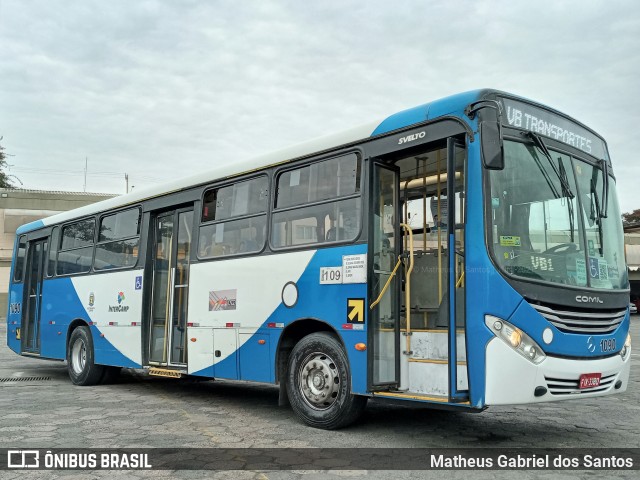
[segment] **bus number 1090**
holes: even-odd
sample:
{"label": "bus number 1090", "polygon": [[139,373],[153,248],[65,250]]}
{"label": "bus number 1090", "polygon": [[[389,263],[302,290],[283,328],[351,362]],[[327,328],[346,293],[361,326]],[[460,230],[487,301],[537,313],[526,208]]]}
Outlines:
{"label": "bus number 1090", "polygon": [[600,341],[601,350],[602,352],[606,352],[615,351],[616,347],[616,340],[614,339],[604,339]]}

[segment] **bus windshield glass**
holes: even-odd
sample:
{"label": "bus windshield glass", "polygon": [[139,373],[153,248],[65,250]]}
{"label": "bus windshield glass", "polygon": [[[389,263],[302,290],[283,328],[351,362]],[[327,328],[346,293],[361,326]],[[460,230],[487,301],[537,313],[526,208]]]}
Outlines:
{"label": "bus windshield glass", "polygon": [[494,257],[499,265],[506,273],[522,279],[609,290],[628,288],[628,278],[625,264],[622,228],[615,183],[611,177],[608,183],[608,202],[603,202],[603,172],[599,165],[593,165],[577,158],[546,148],[544,142],[532,135],[531,141],[520,142],[504,140],[505,166],[503,170],[489,172],[491,190],[490,209],[490,239]]}

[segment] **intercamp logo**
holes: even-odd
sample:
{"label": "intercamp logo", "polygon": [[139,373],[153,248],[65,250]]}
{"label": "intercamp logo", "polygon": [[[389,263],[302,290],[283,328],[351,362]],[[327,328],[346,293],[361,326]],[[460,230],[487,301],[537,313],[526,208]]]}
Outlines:
{"label": "intercamp logo", "polygon": [[7,450],[7,467],[10,468],[20,469],[39,468],[40,463],[39,460],[39,450]]}

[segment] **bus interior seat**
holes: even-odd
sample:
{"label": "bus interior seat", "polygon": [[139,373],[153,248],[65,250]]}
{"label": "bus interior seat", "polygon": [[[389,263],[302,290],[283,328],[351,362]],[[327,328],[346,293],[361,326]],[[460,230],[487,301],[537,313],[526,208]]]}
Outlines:
{"label": "bus interior seat", "polygon": [[345,238],[345,229],[341,227],[335,227],[328,230],[326,236],[326,240],[328,241],[332,241],[341,240]]}

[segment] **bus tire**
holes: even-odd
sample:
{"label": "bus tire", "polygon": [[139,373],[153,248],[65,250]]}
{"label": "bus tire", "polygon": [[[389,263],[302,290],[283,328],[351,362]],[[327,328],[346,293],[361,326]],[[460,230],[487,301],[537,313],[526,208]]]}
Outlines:
{"label": "bus tire", "polygon": [[317,332],[304,337],[294,347],[290,355],[287,376],[287,391],[293,410],[303,422],[315,428],[336,429],[344,427],[354,422],[362,414],[368,398],[351,394],[350,375],[346,352],[335,336],[325,332]]}
{"label": "bus tire", "polygon": [[102,380],[104,372],[104,366],[94,364],[94,351],[91,333],[88,327],[81,326],[74,329],[70,337],[67,353],[68,372],[72,383],[76,385],[85,386],[96,385]]}

